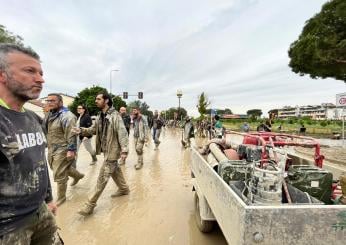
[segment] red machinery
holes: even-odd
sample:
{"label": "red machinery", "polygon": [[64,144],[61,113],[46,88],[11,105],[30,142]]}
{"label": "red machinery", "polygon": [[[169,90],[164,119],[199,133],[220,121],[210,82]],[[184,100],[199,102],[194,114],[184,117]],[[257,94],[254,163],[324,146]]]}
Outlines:
{"label": "red machinery", "polygon": [[322,168],[324,157],[320,152],[320,146],[319,142],[314,139],[310,137],[293,135],[279,133],[269,132],[263,132],[245,133],[241,133],[234,131],[227,131],[226,133],[230,134],[243,135],[243,140],[242,144],[258,145],[263,146],[262,155],[262,160],[267,159],[268,157],[265,150],[265,146],[277,147],[294,146],[298,146],[310,148],[315,148],[314,160],[316,167]]}

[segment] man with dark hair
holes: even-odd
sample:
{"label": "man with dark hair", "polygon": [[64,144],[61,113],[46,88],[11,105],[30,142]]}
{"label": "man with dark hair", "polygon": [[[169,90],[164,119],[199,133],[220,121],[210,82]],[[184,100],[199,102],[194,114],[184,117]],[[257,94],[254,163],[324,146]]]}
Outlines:
{"label": "man with dark hair", "polygon": [[107,91],[101,91],[103,92],[99,92],[97,95],[97,96],[101,96],[103,100],[107,101],[107,103],[108,107],[112,107],[113,106],[113,102],[112,99],[110,95]]}
{"label": "man with dark hair", "polygon": [[118,187],[118,191],[111,197],[116,197],[129,194],[129,188],[126,182],[121,169],[118,164],[118,159],[121,157],[124,162],[128,152],[128,135],[122,119],[118,112],[113,107],[109,106],[111,99],[107,93],[104,92],[97,95],[95,101],[97,107],[101,110],[94,124],[88,128],[74,128],[72,132],[86,136],[90,136],[96,134],[96,154],[104,153],[104,161],[102,166],[101,166],[97,182],[95,189],[83,208],[78,211],[78,213],[84,216],[92,214],[98,199],[106,186],[110,177],[112,178]]}
{"label": "man with dark hair", "polygon": [[48,95],[46,102],[50,111],[46,121],[48,148],[48,161],[53,173],[54,181],[57,182],[57,204],[58,206],[62,204],[66,201],[66,194],[68,178],[69,176],[73,178],[72,186],[76,185],[85,175],[79,172],[72,166],[76,158],[77,142],[76,135],[70,131],[76,126],[76,116],[65,107],[63,105],[62,97],[60,94],[52,93]]}
{"label": "man with dark hair", "polygon": [[143,164],[143,151],[144,143],[149,140],[148,139],[148,127],[146,119],[141,115],[140,110],[139,108],[133,108],[132,115],[133,113],[133,128],[134,134],[133,132],[134,137],[135,149],[138,157],[138,161],[136,165],[135,164],[135,169],[138,170],[142,168]]}
{"label": "man with dark hair", "polygon": [[155,145],[155,150],[157,150],[160,143],[161,143],[159,139],[160,138],[161,130],[164,125],[164,121],[159,114],[157,110],[155,110],[153,120],[153,138]]}
{"label": "man with dark hair", "polygon": [[[85,105],[78,105],[77,108],[77,112],[79,115],[76,125],[78,127],[83,127],[87,128],[91,126],[93,124],[87,108]],[[88,151],[92,158],[92,161],[90,165],[93,165],[97,163],[97,159],[95,150],[93,148],[91,141],[91,136],[87,137],[82,136],[80,135],[77,139],[77,154],[80,147],[82,143],[87,151]],[[74,167],[76,164],[77,158],[74,163]]]}
{"label": "man with dark hair", "polygon": [[42,120],[33,112],[23,108],[24,103],[29,100],[38,98],[43,87],[44,79],[39,57],[33,50],[11,44],[0,44],[0,152],[0,244],[4,245],[21,244],[63,244],[57,232],[57,226],[53,214],[57,210],[56,206],[52,201],[52,196],[45,155],[46,139],[41,124]]}

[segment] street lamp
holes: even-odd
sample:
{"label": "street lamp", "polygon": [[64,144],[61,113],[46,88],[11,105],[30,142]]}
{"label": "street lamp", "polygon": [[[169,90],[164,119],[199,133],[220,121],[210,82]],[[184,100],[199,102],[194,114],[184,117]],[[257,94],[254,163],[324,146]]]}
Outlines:
{"label": "street lamp", "polygon": [[180,90],[177,90],[177,95],[179,103],[178,110],[178,119],[180,115],[180,100],[182,96],[183,95],[182,90],[178,89]]}
{"label": "street lamp", "polygon": [[115,71],[120,71],[117,69],[112,69],[114,70],[110,70],[110,79],[109,92],[111,95],[112,91],[112,72]]}

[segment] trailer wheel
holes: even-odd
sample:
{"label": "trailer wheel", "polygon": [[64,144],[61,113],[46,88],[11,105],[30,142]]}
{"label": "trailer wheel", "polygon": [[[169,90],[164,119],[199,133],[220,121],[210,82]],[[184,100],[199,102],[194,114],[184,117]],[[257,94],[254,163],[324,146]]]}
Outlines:
{"label": "trailer wheel", "polygon": [[212,231],[214,226],[214,221],[210,221],[202,220],[201,215],[200,217],[200,212],[199,199],[198,195],[195,191],[194,195],[195,213],[195,217],[197,225],[197,226],[201,232],[206,233],[208,233]]}

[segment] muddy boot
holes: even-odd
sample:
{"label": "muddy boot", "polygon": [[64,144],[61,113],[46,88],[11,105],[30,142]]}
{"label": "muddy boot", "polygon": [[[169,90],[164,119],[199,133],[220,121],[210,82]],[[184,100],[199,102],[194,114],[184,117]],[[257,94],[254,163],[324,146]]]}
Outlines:
{"label": "muddy boot", "polygon": [[154,150],[158,150],[158,146],[160,145],[156,144],[155,145],[155,146]]}
{"label": "muddy boot", "polygon": [[78,213],[79,214],[83,216],[88,216],[92,214],[94,210],[94,209],[96,206],[96,204],[92,204],[89,202],[88,202],[84,204],[84,207],[79,210]]}
{"label": "muddy boot", "polygon": [[340,184],[342,192],[342,197],[340,199],[340,203],[344,205],[346,205],[346,173],[343,173],[340,177]]}
{"label": "muddy boot", "polygon": [[126,161],[125,159],[124,161],[121,157],[118,161],[118,165],[125,165]]}
{"label": "muddy boot", "polygon": [[65,202],[66,200],[66,196],[67,184],[66,182],[64,183],[58,183],[57,186],[57,198],[56,205],[59,206]]}
{"label": "muddy boot", "polygon": [[73,182],[69,185],[72,186],[76,185],[79,181],[81,179],[84,177],[84,174],[81,173],[74,168],[72,167],[70,167],[68,171],[68,176],[69,176],[73,178]]}
{"label": "muddy boot", "polygon": [[143,163],[137,163],[135,166],[136,171],[137,170],[139,170],[143,167]]}
{"label": "muddy boot", "polygon": [[125,195],[128,195],[130,191],[128,190],[130,189],[120,190],[121,189],[118,190],[113,194],[110,196],[113,198]]}
{"label": "muddy boot", "polygon": [[92,155],[92,163],[91,161],[90,165],[95,165],[97,163],[97,159],[96,155]]}
{"label": "muddy boot", "polygon": [[138,162],[135,166],[135,169],[138,170],[142,168],[143,166],[143,155],[139,155],[138,158]]}
{"label": "muddy boot", "polygon": [[115,170],[111,175],[112,178],[116,184],[118,188],[117,192],[116,192],[110,196],[112,197],[118,197],[124,195],[128,195],[130,191],[123,174],[121,169],[119,168]]}

